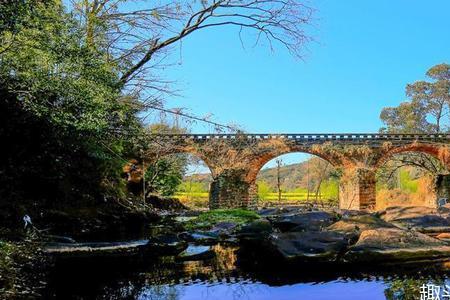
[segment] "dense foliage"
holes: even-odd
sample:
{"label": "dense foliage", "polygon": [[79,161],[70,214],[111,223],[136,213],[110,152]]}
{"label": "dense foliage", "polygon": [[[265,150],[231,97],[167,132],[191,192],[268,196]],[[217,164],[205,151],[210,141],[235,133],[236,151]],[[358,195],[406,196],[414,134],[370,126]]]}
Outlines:
{"label": "dense foliage", "polygon": [[71,15],[65,13],[59,1],[35,1],[24,1],[28,7],[9,13],[17,7],[15,0],[2,6],[1,14],[9,19],[2,19],[1,40],[5,42],[0,54],[0,136],[5,154],[0,164],[0,196],[2,206],[10,208],[14,204],[13,210],[2,209],[2,213],[9,212],[14,220],[20,220],[19,216],[35,208],[62,206],[69,204],[76,206],[103,200],[103,195],[118,195],[122,193],[119,172],[126,143],[130,136],[139,130],[139,124],[135,116],[137,109],[130,97],[125,97],[117,86],[118,75],[114,65],[105,60],[103,53],[87,46],[84,41],[82,29]]}

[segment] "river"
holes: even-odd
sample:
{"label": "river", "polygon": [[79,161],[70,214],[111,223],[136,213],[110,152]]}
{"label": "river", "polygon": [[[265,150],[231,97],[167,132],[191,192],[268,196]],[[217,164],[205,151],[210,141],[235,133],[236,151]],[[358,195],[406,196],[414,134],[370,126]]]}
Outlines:
{"label": "river", "polygon": [[[113,299],[216,300],[228,299],[271,300],[308,299],[420,299],[420,287],[424,284],[433,284],[440,287],[442,293],[448,278],[450,262],[441,261],[403,265],[354,267],[345,270],[338,267],[314,266],[297,266],[285,269],[261,266],[255,270],[252,263],[242,258],[238,246],[217,245],[210,248],[215,256],[199,261],[179,261],[172,257],[138,261],[126,261],[117,258],[102,260],[92,258],[62,260],[50,272],[49,283],[44,293],[46,299]],[[190,246],[194,252],[200,248],[196,246]]]}

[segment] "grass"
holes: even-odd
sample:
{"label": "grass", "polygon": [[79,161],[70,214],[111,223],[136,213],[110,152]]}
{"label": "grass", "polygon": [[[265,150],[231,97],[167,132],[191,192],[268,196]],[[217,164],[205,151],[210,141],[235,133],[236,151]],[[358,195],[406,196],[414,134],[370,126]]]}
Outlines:
{"label": "grass", "polygon": [[209,193],[207,191],[205,192],[176,192],[174,196],[177,198],[181,199],[198,198],[207,198],[209,197]]}
{"label": "grass", "polygon": [[0,295],[3,295],[7,299],[9,298],[20,299],[21,293],[26,293],[29,288],[33,289],[27,281],[30,270],[24,269],[24,265],[30,264],[33,259],[34,253],[25,246],[0,240]]}
{"label": "grass", "polygon": [[224,222],[228,222],[236,224],[240,226],[244,224],[249,223],[260,218],[256,212],[248,210],[242,209],[218,209],[202,213],[195,219],[189,221],[185,224],[185,228],[189,230],[206,230],[211,228],[218,223]]}

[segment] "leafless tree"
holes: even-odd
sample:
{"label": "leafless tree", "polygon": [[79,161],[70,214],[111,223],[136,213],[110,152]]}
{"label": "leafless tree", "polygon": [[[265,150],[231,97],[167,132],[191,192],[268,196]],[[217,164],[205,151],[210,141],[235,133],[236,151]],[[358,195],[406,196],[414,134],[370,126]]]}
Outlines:
{"label": "leafless tree", "polygon": [[304,44],[312,38],[306,31],[306,26],[312,23],[313,9],[298,0],[198,0],[178,1],[118,0],[71,0],[72,11],[77,15],[85,30],[87,45],[105,50],[109,60],[116,65],[120,73],[120,83],[126,90],[142,96],[143,91],[147,92],[146,101],[153,105],[161,100],[163,95],[174,92],[171,88],[171,82],[158,77],[158,71],[170,64],[168,58],[175,45],[193,32],[213,27],[230,26],[236,27],[240,38],[248,37],[247,32],[254,32],[254,46],[265,41],[272,50],[275,43],[279,43],[296,57],[302,57]]}
{"label": "leafless tree", "polygon": [[281,196],[282,192],[281,185],[281,168],[283,164],[283,162],[281,158],[277,158],[279,159],[276,159],[277,171],[277,182],[278,200],[280,204],[281,202]]}
{"label": "leafless tree", "polygon": [[442,163],[437,159],[427,154],[418,152],[407,152],[395,155],[389,160],[385,162],[377,173],[379,180],[386,183],[391,182],[394,178],[395,175],[398,175],[399,170],[404,167],[412,167],[424,174],[427,173],[435,177],[440,174],[448,174],[448,171]]}

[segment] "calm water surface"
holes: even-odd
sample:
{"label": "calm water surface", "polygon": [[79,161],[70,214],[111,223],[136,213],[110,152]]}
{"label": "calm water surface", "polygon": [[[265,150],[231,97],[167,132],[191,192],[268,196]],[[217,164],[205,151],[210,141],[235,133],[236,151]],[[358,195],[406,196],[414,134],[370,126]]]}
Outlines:
{"label": "calm water surface", "polygon": [[59,262],[51,272],[50,283],[45,293],[45,299],[131,299],[204,300],[239,299],[260,300],[291,299],[420,299],[420,286],[425,283],[431,283],[444,287],[448,273],[449,262],[442,262],[382,267],[376,266],[347,269],[318,266],[294,266],[283,269],[261,267],[257,270],[247,268],[253,264],[240,258],[240,253],[236,247],[216,245],[212,247],[216,257],[205,261],[178,262],[172,256],[155,261],[125,261],[121,258],[104,260],[86,259]]}

